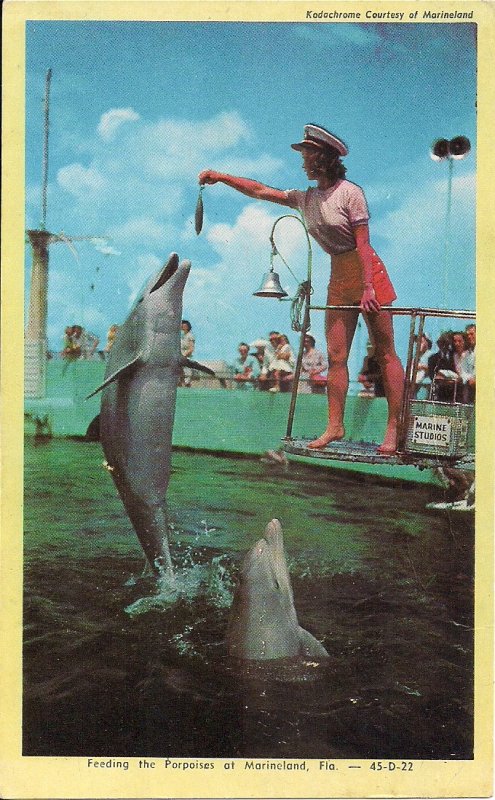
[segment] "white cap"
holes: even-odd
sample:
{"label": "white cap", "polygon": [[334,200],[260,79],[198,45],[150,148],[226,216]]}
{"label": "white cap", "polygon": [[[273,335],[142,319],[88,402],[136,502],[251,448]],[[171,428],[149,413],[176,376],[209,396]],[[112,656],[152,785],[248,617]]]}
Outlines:
{"label": "white cap", "polygon": [[345,143],[335,135],[320,126],[309,124],[304,127],[304,138],[301,142],[290,145],[293,149],[300,150],[310,146],[321,148],[329,146],[335,149],[342,156],[348,155],[348,149]]}

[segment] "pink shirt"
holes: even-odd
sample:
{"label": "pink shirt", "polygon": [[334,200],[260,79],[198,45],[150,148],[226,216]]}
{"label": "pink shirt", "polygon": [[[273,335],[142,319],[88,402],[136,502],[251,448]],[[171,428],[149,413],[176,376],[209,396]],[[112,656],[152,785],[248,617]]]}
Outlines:
{"label": "pink shirt", "polygon": [[292,189],[285,192],[290,207],[298,209],[303,213],[304,219],[309,232],[326,253],[335,255],[354,250],[356,246],[353,228],[361,224],[367,224],[369,217],[369,212],[363,190],[357,185],[347,180],[342,179],[328,189],[309,188],[305,191]]}

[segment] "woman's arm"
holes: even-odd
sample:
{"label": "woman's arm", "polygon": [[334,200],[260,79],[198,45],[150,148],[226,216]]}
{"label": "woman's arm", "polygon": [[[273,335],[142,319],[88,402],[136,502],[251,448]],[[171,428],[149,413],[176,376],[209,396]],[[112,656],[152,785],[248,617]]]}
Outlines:
{"label": "woman's arm", "polygon": [[369,240],[369,229],[367,224],[362,224],[354,228],[354,234],[356,242],[356,247],[363,269],[363,277],[364,289],[360,304],[361,311],[376,312],[380,310],[380,305],[376,299],[373,286],[372,249]]}
{"label": "woman's arm", "polygon": [[239,192],[255,199],[265,200],[289,207],[289,203],[285,192],[265,185],[257,181],[218,172],[209,169],[201,172],[198,177],[200,185],[208,184],[223,183]]}

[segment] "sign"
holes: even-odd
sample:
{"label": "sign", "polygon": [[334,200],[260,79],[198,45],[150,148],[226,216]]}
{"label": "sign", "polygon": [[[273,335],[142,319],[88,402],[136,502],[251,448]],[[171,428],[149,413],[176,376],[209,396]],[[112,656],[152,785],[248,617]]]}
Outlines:
{"label": "sign", "polygon": [[449,448],[452,434],[452,418],[444,416],[414,416],[411,437],[411,442],[415,444],[435,446],[441,448]]}

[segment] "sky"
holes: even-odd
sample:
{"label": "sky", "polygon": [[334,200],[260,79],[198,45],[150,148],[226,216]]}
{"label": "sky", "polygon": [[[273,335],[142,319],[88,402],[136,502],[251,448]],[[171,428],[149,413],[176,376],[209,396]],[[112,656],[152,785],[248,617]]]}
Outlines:
{"label": "sky", "polygon": [[[305,123],[319,123],[348,143],[347,178],[363,187],[370,207],[370,240],[387,266],[398,295],[397,305],[475,309],[476,26],[452,23],[277,23],[33,21],[26,28],[26,229],[40,226],[43,137],[43,102],[46,71],[51,68],[47,230],[75,238],[71,245],[59,242],[50,246],[47,338],[51,349],[60,350],[65,325],[79,323],[98,335],[103,347],[110,324],[123,322],[142,283],[163,264],[172,250],[193,263],[185,292],[183,316],[192,323],[198,360],[223,359],[232,364],[239,342],[265,338],[269,330],[278,329],[297,347],[299,337],[290,328],[290,303],[253,297],[270,265],[270,230],[277,219],[292,210],[277,205],[250,199],[222,185],[206,186],[203,192],[205,216],[201,235],[194,232],[194,212],[198,194],[197,174],[205,167],[248,177],[282,189],[308,187],[300,155],[289,146],[302,138]],[[276,223],[275,242],[296,278],[277,257],[273,265],[291,298],[306,275],[308,252],[303,226],[290,217]],[[436,162],[429,157],[435,139],[467,135],[473,148],[465,159],[453,162],[450,182],[448,161]],[[324,305],[329,274],[329,257],[313,242],[313,303]],[[405,361],[408,323],[405,318],[395,318],[398,353]],[[320,348],[324,349],[323,312],[312,312],[311,329]],[[360,365],[367,341],[364,325],[359,326],[352,357]],[[434,340],[445,325],[433,319],[425,326]],[[26,245],[26,303],[29,290],[31,254]]]}

